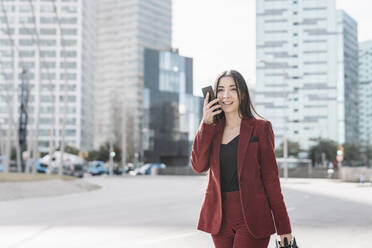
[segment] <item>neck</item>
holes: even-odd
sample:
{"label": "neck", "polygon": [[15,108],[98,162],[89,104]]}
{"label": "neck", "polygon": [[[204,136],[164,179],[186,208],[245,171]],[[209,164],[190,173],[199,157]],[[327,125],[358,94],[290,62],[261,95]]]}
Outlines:
{"label": "neck", "polygon": [[242,120],[237,112],[232,112],[234,113],[225,113],[226,122],[225,126],[228,128],[233,128],[240,127],[241,121]]}

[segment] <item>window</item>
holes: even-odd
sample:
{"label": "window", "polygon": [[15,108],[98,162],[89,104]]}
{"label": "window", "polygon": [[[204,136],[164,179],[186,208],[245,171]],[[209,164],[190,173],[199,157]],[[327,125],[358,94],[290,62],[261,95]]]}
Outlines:
{"label": "window", "polygon": [[10,46],[11,45],[11,41],[7,39],[1,39],[0,41],[0,45],[3,46]]}
{"label": "window", "polygon": [[[67,89],[69,91],[75,91],[76,89],[76,84],[68,84]],[[64,84],[61,84],[60,86],[60,90],[63,91],[64,89]]]}
{"label": "window", "polygon": [[[49,91],[53,91],[55,89],[55,85],[53,84],[41,84],[40,88],[41,90],[42,91],[46,91],[44,90]],[[45,108],[47,108],[46,106]]]}
{"label": "window", "polygon": [[55,35],[56,33],[56,29],[54,28],[41,28],[40,30],[40,34],[43,35]]}
{"label": "window", "polygon": [[40,124],[51,124],[52,122],[52,118],[40,118],[39,121]]}
{"label": "window", "polygon": [[62,31],[63,35],[75,35],[77,34],[77,30],[73,28],[62,28]]}
{"label": "window", "polygon": [[57,23],[57,21],[56,17],[40,17],[40,23],[43,24],[53,24]]}
{"label": "window", "polygon": [[[73,69],[77,67],[77,66],[76,62],[66,62],[66,67],[69,69]],[[63,69],[64,69],[64,62],[61,62],[60,64],[60,68]]]}
{"label": "window", "polygon": [[77,23],[77,19],[76,17],[73,17],[69,18],[61,18],[60,20],[61,24],[75,24]]}
{"label": "window", "polygon": [[56,52],[54,51],[40,51],[40,56],[43,57],[56,57]]}
{"label": "window", "polygon": [[19,62],[19,67],[22,68],[33,68],[35,67],[35,63],[34,62],[26,61],[28,62],[24,61],[23,62]]}
{"label": "window", "polygon": [[22,46],[33,46],[35,43],[36,42],[32,39],[20,39],[19,41],[19,45]]}
{"label": "window", "polygon": [[25,13],[32,12],[31,6],[29,5],[21,5],[19,6],[19,10],[21,13]]}
{"label": "window", "polygon": [[41,73],[41,79],[44,80],[55,80],[56,78],[56,74],[54,73]]}
{"label": "window", "polygon": [[67,46],[76,46],[77,44],[77,40],[62,40],[62,45]]}
{"label": "window", "polygon": [[55,69],[56,66],[56,62],[52,62],[42,61],[41,64],[41,68],[50,69]]}
{"label": "window", "polygon": [[[76,80],[77,78],[77,77],[76,73],[67,73],[67,79],[72,80]],[[64,75],[66,74],[62,73],[60,75],[60,79],[63,80],[64,79]]]}
{"label": "window", "polygon": [[24,23],[33,23],[31,24],[35,23],[35,19],[34,17],[20,16],[19,21],[21,24]]}
{"label": "window", "polygon": [[54,6],[51,4],[47,4],[49,5],[41,5],[40,8],[40,12],[43,13],[52,13],[56,12],[54,10]]}
{"label": "window", "polygon": [[75,51],[61,51],[60,56],[63,57],[75,57],[77,56],[77,52]]}
{"label": "window", "polygon": [[28,80],[34,80],[35,78],[35,74],[33,73],[27,72],[26,74],[20,73],[18,75],[18,79],[21,80],[22,80],[23,77]]}
{"label": "window", "polygon": [[77,7],[75,6],[62,6],[61,9],[62,13],[76,13],[77,11]]}
{"label": "window", "polygon": [[20,28],[19,30],[19,34],[24,35],[36,34],[35,29],[33,28]]}
{"label": "window", "polygon": [[40,98],[41,102],[54,102],[55,100],[55,99],[54,95],[41,95]]}
{"label": "window", "polygon": [[39,44],[42,46],[55,46],[56,44],[56,40],[39,40]]}

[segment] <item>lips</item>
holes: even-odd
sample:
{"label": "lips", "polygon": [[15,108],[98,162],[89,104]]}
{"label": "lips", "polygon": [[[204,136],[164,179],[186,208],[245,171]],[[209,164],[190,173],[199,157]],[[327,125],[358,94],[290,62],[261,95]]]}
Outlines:
{"label": "lips", "polygon": [[233,104],[233,102],[223,102],[223,105],[229,105]]}

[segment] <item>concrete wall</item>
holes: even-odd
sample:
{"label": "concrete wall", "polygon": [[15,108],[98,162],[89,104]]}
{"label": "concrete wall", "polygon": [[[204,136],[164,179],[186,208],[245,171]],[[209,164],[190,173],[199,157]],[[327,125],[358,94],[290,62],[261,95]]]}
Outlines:
{"label": "concrete wall", "polygon": [[[345,181],[356,182],[360,182],[361,179],[365,181],[372,181],[372,168],[345,167],[342,167],[337,170],[334,170],[332,174],[328,174],[328,168],[311,168],[313,167],[306,168],[303,167],[299,168],[288,168],[288,178],[323,178],[340,179]],[[189,167],[169,167],[167,168],[154,170],[152,174],[159,175],[207,175],[204,173],[200,174],[196,173]],[[279,171],[279,175],[282,179],[284,176],[284,169],[280,168]]]}
{"label": "concrete wall", "polygon": [[350,167],[341,167],[338,172],[338,178],[344,181],[354,182],[367,181],[372,181],[372,168],[368,168]]}

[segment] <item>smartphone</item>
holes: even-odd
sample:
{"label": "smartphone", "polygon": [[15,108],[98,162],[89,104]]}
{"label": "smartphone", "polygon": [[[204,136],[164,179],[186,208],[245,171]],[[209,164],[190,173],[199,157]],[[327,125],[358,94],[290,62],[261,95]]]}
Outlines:
{"label": "smartphone", "polygon": [[[209,97],[208,102],[209,102],[215,99],[217,97],[214,94],[214,92],[212,86],[209,86],[202,88],[202,90],[204,98],[205,100],[207,92],[209,92]],[[213,110],[213,112],[218,111],[216,110],[221,110],[221,108],[216,108],[218,109]],[[214,104],[211,106],[218,105],[218,102]]]}

